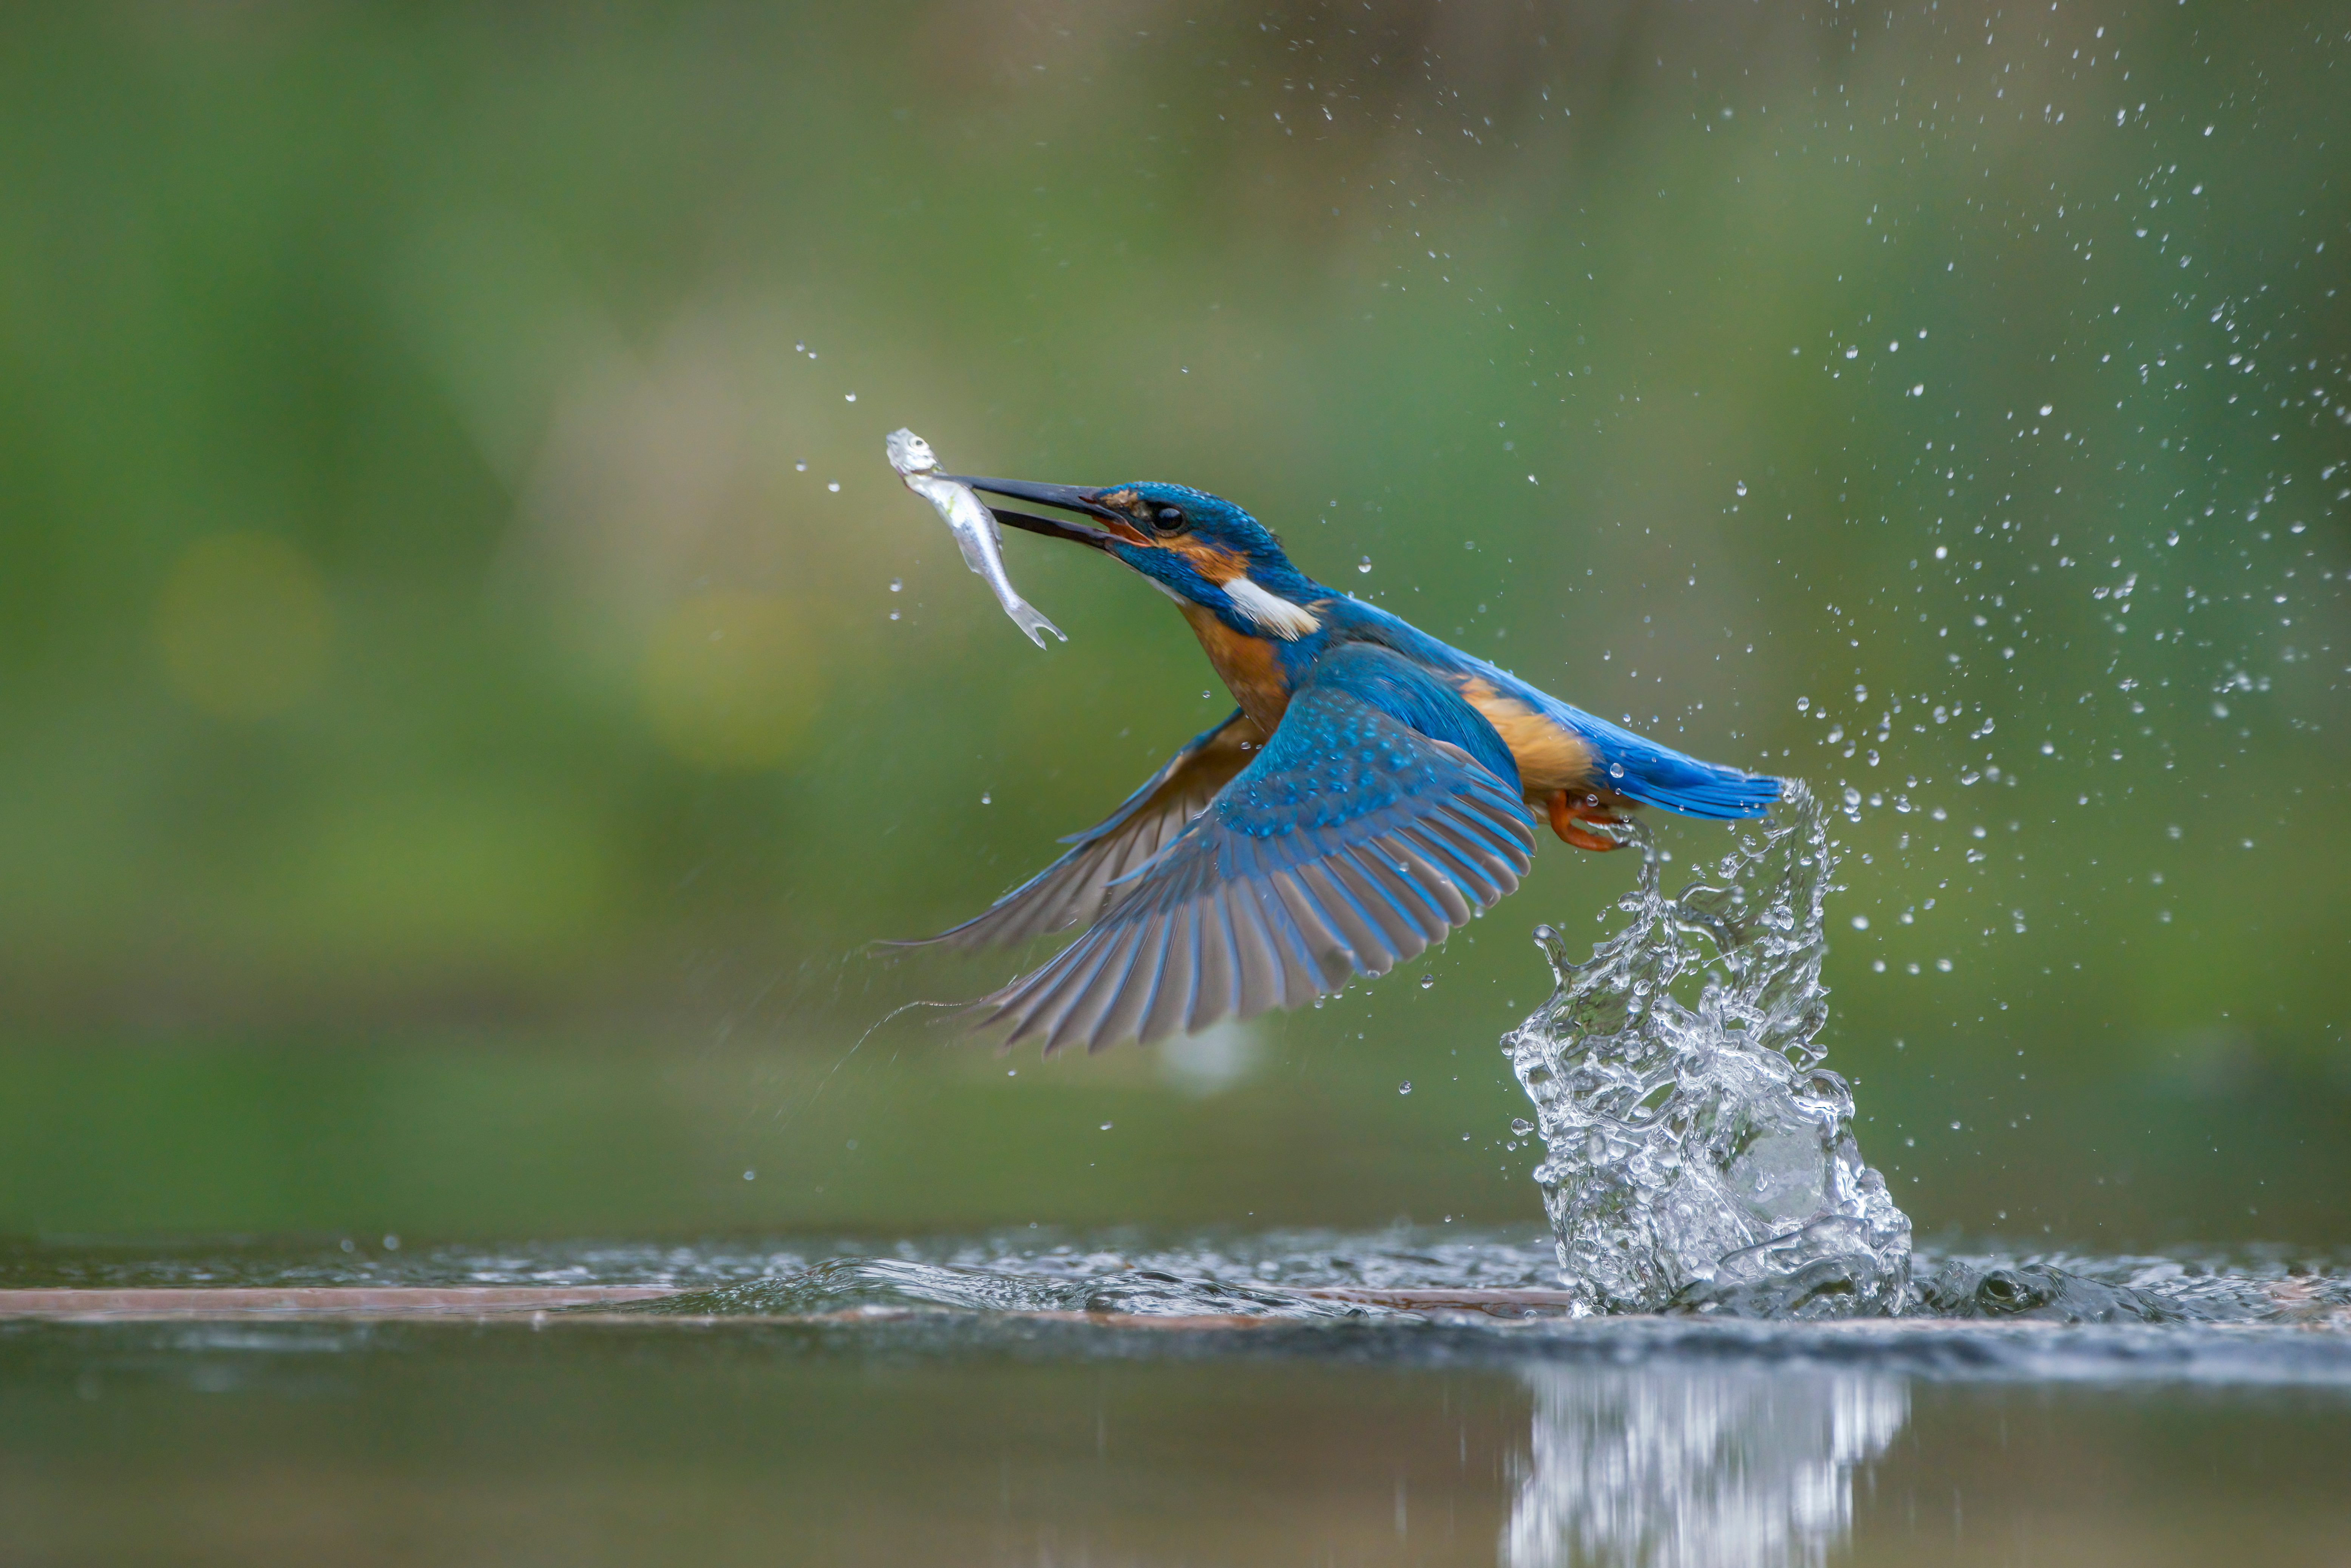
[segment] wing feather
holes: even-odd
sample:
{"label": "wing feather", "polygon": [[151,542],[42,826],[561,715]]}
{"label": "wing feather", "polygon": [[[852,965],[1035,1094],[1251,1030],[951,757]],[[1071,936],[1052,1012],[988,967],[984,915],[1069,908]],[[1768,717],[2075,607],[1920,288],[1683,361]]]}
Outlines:
{"label": "wing feather", "polygon": [[[1298,692],[1274,738],[1246,756],[1201,813],[1141,810],[1097,832],[1092,843],[1125,839],[1091,870],[1090,895],[1102,900],[1092,929],[1050,960],[973,1007],[977,1027],[1008,1026],[1008,1044],[1038,1037],[1048,1051],[1081,1043],[1092,1051],[1126,1037],[1147,1042],[1332,992],[1356,974],[1379,975],[1416,956],[1515,886],[1532,862],[1533,827],[1516,789],[1462,748],[1414,729],[1334,678]],[[1184,770],[1174,763],[1153,791]],[[1344,654],[1322,661],[1344,674]],[[1360,659],[1396,657],[1373,649]]]}
{"label": "wing feather", "polygon": [[1115,897],[1112,885],[1139,871],[1173,842],[1266,743],[1266,733],[1237,708],[1226,720],[1194,737],[1100,824],[1064,841],[1073,846],[1037,875],[1002,897],[979,915],[933,937],[889,945],[907,946],[940,945],[964,948],[1013,945],[1094,920]]}

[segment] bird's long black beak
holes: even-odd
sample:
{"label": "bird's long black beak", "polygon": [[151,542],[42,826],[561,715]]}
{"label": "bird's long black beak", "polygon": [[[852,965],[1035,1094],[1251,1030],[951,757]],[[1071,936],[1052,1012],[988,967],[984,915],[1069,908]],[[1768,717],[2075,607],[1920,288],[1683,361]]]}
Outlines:
{"label": "bird's long black beak", "polygon": [[1045,484],[988,477],[944,475],[976,490],[1078,512],[1108,523],[1108,528],[992,507],[990,510],[1001,524],[1104,549],[1114,537],[1140,541],[1140,534],[1120,514],[1097,503],[1098,490],[1077,486]]}

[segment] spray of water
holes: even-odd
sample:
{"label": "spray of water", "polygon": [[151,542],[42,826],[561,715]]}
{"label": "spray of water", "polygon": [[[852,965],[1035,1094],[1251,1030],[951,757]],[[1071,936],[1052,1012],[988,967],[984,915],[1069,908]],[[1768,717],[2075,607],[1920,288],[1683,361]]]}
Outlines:
{"label": "spray of water", "polygon": [[1773,818],[1741,832],[1718,863],[1669,899],[1659,889],[1662,858],[1642,828],[1618,830],[1642,857],[1638,885],[1619,903],[1631,920],[1581,964],[1567,961],[1562,938],[1547,925],[1534,934],[1557,977],[1553,995],[1502,1043],[1536,1110],[1547,1155],[1537,1171],[1565,1281],[1588,1313],[1677,1309],[1799,1318],[1899,1312],[1909,1294],[1910,1227],[1876,1171],[1865,1167],[1852,1131],[1853,1100],[1844,1079],[1823,1068],[1817,1038],[1825,1020],[1823,905],[1834,864],[1823,808],[1800,781],[1791,781]]}

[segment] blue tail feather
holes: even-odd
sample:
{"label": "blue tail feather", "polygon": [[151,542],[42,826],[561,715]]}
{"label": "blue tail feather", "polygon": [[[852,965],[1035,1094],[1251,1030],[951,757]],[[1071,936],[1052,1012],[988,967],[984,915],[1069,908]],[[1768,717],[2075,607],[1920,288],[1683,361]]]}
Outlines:
{"label": "blue tail feather", "polygon": [[1751,819],[1762,816],[1782,791],[1779,779],[1703,761],[1663,746],[1594,716],[1566,707],[1571,726],[1595,748],[1604,786],[1634,800],[1689,816],[1717,820]]}

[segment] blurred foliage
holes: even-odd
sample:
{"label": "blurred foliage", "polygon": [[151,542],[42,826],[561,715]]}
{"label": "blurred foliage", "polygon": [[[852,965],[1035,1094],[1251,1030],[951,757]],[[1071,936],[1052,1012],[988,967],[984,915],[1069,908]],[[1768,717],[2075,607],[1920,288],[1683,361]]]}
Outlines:
{"label": "blurred foliage", "polygon": [[[1012,572],[1072,638],[1043,656],[1025,645],[880,459],[881,433],[908,423],[963,468],[1050,480],[1182,479],[1239,499],[1286,535],[1301,564],[1583,704],[1714,756],[1856,791],[1838,927],[1834,1057],[1906,1137],[1920,1218],[1990,1226],[2004,1168],[2062,1184],[2187,1161],[2231,1194],[2271,1177],[2279,1147],[2195,1118],[2090,1136],[2147,1095],[2244,1108],[2290,1093],[2303,1142],[2342,1148],[2351,1114],[2343,674],[2351,413],[2343,18],[2324,5],[1839,7],[1832,5],[903,5],[303,6],[142,1],[0,16],[0,978],[20,1107],[105,1082],[113,1040],[627,1037],[655,1062],[714,1040],[821,1070],[904,999],[967,996],[1009,967],[882,963],[862,945],[957,920],[1024,875],[1224,706],[1181,622],[1100,557],[1016,538]],[[1607,911],[1625,868],[1552,850],[1518,899],[1433,959],[1434,993],[1370,987],[1260,1033],[1259,1076],[1216,1103],[1281,1120],[1268,1084],[1311,1061],[1327,1084],[1489,1041],[1538,998],[1531,924]],[[1488,1183],[1495,1127],[1345,1120],[1328,1137],[1384,1140],[1414,1182]],[[875,1119],[971,1070],[910,1019],[865,1046]],[[1362,1207],[1319,1134],[1262,1168],[1336,1212]],[[976,1101],[929,1135],[947,1174],[989,1157],[991,1112]],[[1185,1153],[1102,1188],[1112,1212],[1164,1214]],[[154,1110],[272,1137],[270,1115],[225,1089]],[[451,1138],[480,1088],[455,1082],[409,1113]],[[1499,1054],[1470,1072],[1480,1115],[1506,1118]],[[580,1223],[561,1206],[476,1211],[479,1224]],[[270,1222],[244,1199],[171,1224]],[[1677,824],[1667,845],[1697,860],[1721,830]],[[1515,1176],[1489,1211],[1533,1212]]]}

